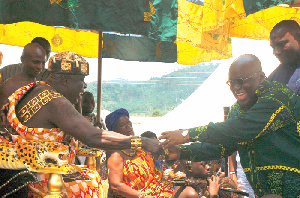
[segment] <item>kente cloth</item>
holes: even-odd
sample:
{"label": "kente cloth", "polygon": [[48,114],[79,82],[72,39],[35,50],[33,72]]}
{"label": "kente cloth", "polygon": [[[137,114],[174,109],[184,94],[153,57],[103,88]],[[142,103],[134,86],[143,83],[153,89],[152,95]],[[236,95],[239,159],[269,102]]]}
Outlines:
{"label": "kente cloth", "polygon": [[[29,140],[35,140],[43,142],[64,142],[65,133],[58,128],[31,128],[26,126],[21,123],[17,117],[15,112],[15,108],[18,103],[22,98],[24,96],[33,89],[41,84],[46,84],[42,81],[38,81],[25,86],[20,88],[15,92],[8,98],[8,103],[4,105],[1,111],[1,124],[11,133],[0,137],[0,141],[9,141],[15,143],[21,142],[25,142]],[[93,169],[88,166],[77,166],[81,168],[81,173],[77,174],[63,175],[64,179],[64,187],[63,192],[66,193],[68,198],[81,197],[89,198],[94,197],[102,197],[102,186],[101,179],[97,171]],[[49,174],[40,174],[41,182],[34,184],[29,185],[30,193],[29,191],[29,196],[38,197],[43,197],[47,191],[47,185]],[[70,164],[74,164],[76,153],[78,150],[78,141],[71,137],[69,145],[71,151],[68,158]]]}
{"label": "kente cloth", "polygon": [[121,109],[118,109],[106,116],[105,122],[106,124],[107,129],[111,131],[114,131],[115,128],[120,117],[121,117],[125,116],[129,118],[129,114],[127,110],[123,108],[119,108]]}
{"label": "kente cloth", "polygon": [[[150,195],[156,198],[167,198],[172,197],[173,191],[173,185],[170,183],[163,180],[163,173],[164,167],[156,166],[151,154],[143,150],[136,152],[136,156],[132,160],[128,160],[124,163],[123,172],[123,183],[124,183],[132,188],[141,192],[145,192]],[[122,196],[114,194],[115,197],[122,197]]]}
{"label": "kente cloth", "polygon": [[211,123],[207,125],[189,129],[189,136],[191,140],[201,142],[188,145],[181,145],[181,159],[185,159],[193,161],[199,161],[215,159],[231,155],[236,150],[239,152],[242,166],[248,180],[256,194],[260,197],[269,194],[276,194],[286,198],[298,197],[300,194],[300,167],[299,163],[300,159],[299,151],[300,141],[300,98],[288,88],[282,84],[275,81],[271,82],[267,79],[255,90],[256,102],[249,110],[242,111],[238,102],[233,105],[229,114],[229,119],[224,122],[218,123]]}

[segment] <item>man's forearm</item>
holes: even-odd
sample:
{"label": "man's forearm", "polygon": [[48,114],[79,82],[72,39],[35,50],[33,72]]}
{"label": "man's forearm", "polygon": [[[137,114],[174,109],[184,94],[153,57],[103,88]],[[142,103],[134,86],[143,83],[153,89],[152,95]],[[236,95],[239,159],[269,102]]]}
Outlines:
{"label": "man's forearm", "polygon": [[86,144],[91,147],[98,148],[105,150],[117,150],[130,149],[131,147],[131,138],[130,136],[126,136],[115,132],[110,131],[102,130],[99,129],[99,133],[94,134],[93,136],[88,139],[92,140],[93,141],[88,141]]}
{"label": "man's forearm", "polygon": [[99,129],[97,129],[93,127],[94,132],[90,133],[92,135],[87,135],[81,134],[79,140],[83,142],[85,144],[90,147],[103,149],[104,150],[118,150],[129,149],[138,150],[142,148],[147,151],[152,153],[153,154],[158,155],[163,153],[163,149],[159,146],[159,142],[157,139],[153,139],[144,137],[134,136],[126,136],[116,132]]}

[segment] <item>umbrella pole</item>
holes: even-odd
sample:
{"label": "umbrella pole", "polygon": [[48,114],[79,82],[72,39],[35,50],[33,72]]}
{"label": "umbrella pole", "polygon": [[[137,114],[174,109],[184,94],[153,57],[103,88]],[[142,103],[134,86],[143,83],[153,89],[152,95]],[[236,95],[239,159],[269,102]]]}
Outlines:
{"label": "umbrella pole", "polygon": [[99,31],[99,36],[98,53],[98,74],[97,91],[97,121],[100,122],[101,122],[101,96],[102,78],[102,39],[103,41],[102,31]]}

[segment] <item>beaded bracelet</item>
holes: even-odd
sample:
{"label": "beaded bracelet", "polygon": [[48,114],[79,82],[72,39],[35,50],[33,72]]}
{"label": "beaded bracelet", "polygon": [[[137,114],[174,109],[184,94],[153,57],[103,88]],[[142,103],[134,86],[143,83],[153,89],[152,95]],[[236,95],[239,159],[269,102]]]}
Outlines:
{"label": "beaded bracelet", "polygon": [[140,150],[142,147],[142,141],[140,136],[131,136],[131,150]]}

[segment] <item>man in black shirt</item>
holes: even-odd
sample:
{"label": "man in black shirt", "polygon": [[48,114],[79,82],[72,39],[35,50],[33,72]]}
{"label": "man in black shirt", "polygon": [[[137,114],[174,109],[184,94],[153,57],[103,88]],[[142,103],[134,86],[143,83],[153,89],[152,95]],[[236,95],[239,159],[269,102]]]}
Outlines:
{"label": "man in black shirt", "polygon": [[277,81],[282,83],[286,85],[294,91],[298,96],[300,93],[300,81],[298,82],[299,77],[300,79],[300,26],[296,21],[292,20],[283,20],[275,25],[270,33],[270,45],[273,49],[273,54],[277,57],[281,64],[275,69],[269,77],[270,81]]}

